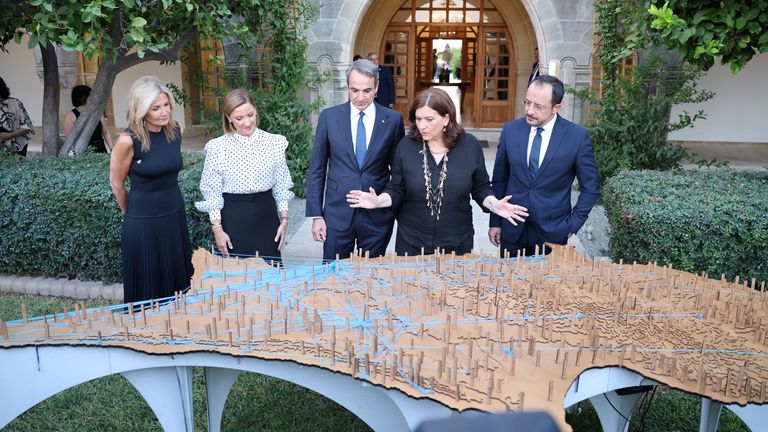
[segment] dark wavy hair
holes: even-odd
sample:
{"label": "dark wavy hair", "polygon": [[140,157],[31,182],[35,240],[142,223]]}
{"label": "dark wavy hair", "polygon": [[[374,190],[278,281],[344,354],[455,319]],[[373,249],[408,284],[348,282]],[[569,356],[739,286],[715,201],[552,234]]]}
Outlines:
{"label": "dark wavy hair", "polygon": [[78,85],[73,88],[71,92],[71,96],[72,106],[76,107],[87,104],[87,100],[91,93],[91,88],[86,85]]}
{"label": "dark wavy hair", "polygon": [[417,95],[410,108],[409,113],[410,126],[409,129],[409,135],[413,140],[421,141],[421,135],[416,125],[415,116],[416,110],[423,107],[428,107],[432,109],[442,116],[449,115],[449,120],[443,134],[444,145],[451,150],[457,143],[460,137],[464,132],[464,128],[456,121],[456,110],[453,102],[449,96],[444,90],[436,88],[430,88],[421,92]]}
{"label": "dark wavy hair", "polygon": [[0,76],[0,99],[6,99],[10,97],[10,90],[3,79]]}

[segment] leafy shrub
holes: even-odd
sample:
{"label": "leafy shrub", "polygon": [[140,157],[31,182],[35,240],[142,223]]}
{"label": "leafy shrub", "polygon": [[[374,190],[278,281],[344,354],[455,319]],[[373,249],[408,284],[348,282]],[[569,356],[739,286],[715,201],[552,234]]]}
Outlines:
{"label": "leafy shrub", "polygon": [[634,66],[631,79],[618,78],[619,92],[595,102],[600,108],[588,126],[592,138],[595,143],[595,154],[603,181],[626,169],[636,170],[651,169],[668,170],[680,167],[680,161],[694,157],[686,149],[667,140],[668,133],[692,126],[694,121],[706,117],[702,110],[692,115],[684,111],[675,122],[670,122],[670,112],[672,107],[679,104],[704,102],[713,96],[713,92],[697,90],[696,82],[703,72],[688,66],[676,70],[658,55],[653,54],[647,64]]}
{"label": "leafy shrub", "polygon": [[672,264],[675,269],[699,273],[704,272],[718,279],[723,272],[730,280],[739,275],[743,280],[755,278],[759,281],[768,281],[768,187],[768,172],[718,169],[714,170],[661,172],[657,171],[628,171],[611,178],[604,187],[605,207],[612,230],[609,243],[610,255],[615,260],[646,262],[655,261],[662,265]]}
{"label": "leafy shrub", "polygon": [[[23,159],[13,156],[0,156],[0,234],[0,272],[38,276],[61,277],[112,282],[121,281],[121,216],[109,184],[109,156],[101,154],[86,154],[76,157]],[[202,199],[198,188],[203,162],[202,154],[184,153],[184,168],[179,175],[179,184],[186,203],[186,211],[193,248],[209,246],[212,238],[207,214],[197,211],[193,202]]]}
{"label": "leafy shrub", "polygon": [[[299,197],[305,197],[308,170],[314,134],[311,115],[318,112],[325,102],[319,96],[311,102],[305,93],[308,88],[317,87],[328,79],[328,74],[320,73],[306,58],[307,45],[306,32],[317,13],[317,5],[310,1],[280,0],[262,3],[258,16],[258,20],[244,23],[254,32],[241,35],[238,39],[243,56],[236,68],[227,67],[222,77],[226,85],[217,82],[214,87],[201,75],[191,77],[197,86],[204,88],[206,92],[221,98],[233,88],[243,88],[249,91],[253,97],[260,119],[259,129],[285,136],[289,144],[286,150],[286,158],[294,185],[293,192]],[[201,117],[209,135],[221,135],[221,112],[201,106]],[[246,54],[250,51],[256,51],[259,47],[269,52],[268,57],[254,59]],[[211,58],[211,67],[223,68],[220,58]],[[253,75],[260,77],[254,81]]]}
{"label": "leafy shrub", "polygon": [[[696,120],[707,118],[702,109],[692,114],[684,111],[675,119],[670,119],[671,107],[682,104],[699,104],[714,97],[714,93],[697,88],[697,83],[704,71],[691,65],[676,67],[677,62],[665,59],[658,50],[636,52],[628,49],[628,42],[624,40],[625,32],[637,17],[645,15],[643,3],[618,0],[598,0],[593,4],[598,15],[595,37],[601,38],[596,60],[602,69],[602,95],[593,94],[589,88],[577,90],[568,88],[580,101],[586,101],[593,112],[587,124],[593,144],[602,184],[609,178],[625,170],[659,169],[664,170],[679,168],[681,161],[695,157],[684,148],[668,141],[669,132],[691,127]],[[619,73],[626,58],[635,54],[639,62],[624,73]]]}

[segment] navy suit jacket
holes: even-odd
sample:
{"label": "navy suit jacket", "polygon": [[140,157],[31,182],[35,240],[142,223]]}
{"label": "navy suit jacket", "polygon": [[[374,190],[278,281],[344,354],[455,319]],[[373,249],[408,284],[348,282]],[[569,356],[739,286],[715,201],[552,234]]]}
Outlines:
{"label": "navy suit jacket", "polygon": [[[497,199],[511,194],[511,202],[529,209],[525,224],[533,224],[544,236],[546,241],[565,245],[569,233],[576,233],[584,223],[600,194],[599,176],[591,140],[586,129],[567,120],[558,115],[553,128],[547,151],[535,177],[531,178],[528,169],[527,151],[530,129],[524,118],[506,122],[502,131],[495,161],[492,182],[492,186]],[[515,226],[492,213],[489,226],[502,228],[502,240],[514,243],[520,238],[524,224]],[[580,194],[575,206],[571,208],[571,188],[574,178],[578,179]]]}
{"label": "navy suit jacket", "polygon": [[392,70],[386,66],[379,66],[379,85],[375,99],[376,102],[385,107],[389,107],[389,105],[395,103],[395,88]]}
{"label": "navy suit jacket", "polygon": [[[354,210],[346,200],[346,193],[357,188],[366,191],[372,186],[380,194],[390,178],[390,166],[396,146],[404,135],[404,123],[401,115],[397,112],[376,104],[376,112],[375,123],[362,168],[358,166],[353,147],[351,127],[351,109],[350,102],[342,104],[323,110],[319,116],[308,174],[306,209],[306,217],[324,217],[327,227],[338,231],[345,230],[350,226]],[[395,215],[391,208],[370,210],[358,209],[368,213],[373,221],[378,224],[392,224]]]}

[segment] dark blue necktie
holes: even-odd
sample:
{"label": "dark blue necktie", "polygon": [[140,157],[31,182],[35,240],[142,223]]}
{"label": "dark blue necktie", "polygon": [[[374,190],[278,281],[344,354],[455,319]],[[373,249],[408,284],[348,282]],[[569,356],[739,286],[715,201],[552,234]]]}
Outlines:
{"label": "dark blue necktie", "polygon": [[529,169],[530,177],[533,178],[536,174],[538,170],[542,139],[541,134],[544,128],[538,127],[537,132],[533,140],[530,153],[529,162]]}
{"label": "dark blue necktie", "polygon": [[357,128],[356,141],[356,149],[355,147],[357,163],[359,167],[362,168],[366,153],[367,148],[366,139],[366,133],[365,126],[363,120],[364,116],[364,112],[361,111],[359,117]]}

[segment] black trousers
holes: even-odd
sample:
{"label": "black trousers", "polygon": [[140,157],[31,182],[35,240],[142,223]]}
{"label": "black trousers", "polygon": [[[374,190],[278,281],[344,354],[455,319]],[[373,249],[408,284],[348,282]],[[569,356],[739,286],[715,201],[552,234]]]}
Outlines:
{"label": "black trousers", "polygon": [[369,216],[367,211],[354,210],[352,222],[348,229],[341,231],[326,227],[326,240],[323,246],[323,260],[334,260],[337,254],[341,260],[347,258],[357,249],[362,254],[368,252],[370,257],[378,257],[384,255],[392,233],[393,221],[386,225],[377,224]]}
{"label": "black trousers", "polygon": [[504,239],[503,234],[501,240],[500,257],[504,258],[508,252],[510,258],[515,258],[520,250],[521,256],[533,256],[538,245],[539,254],[550,254],[551,248],[543,244],[547,242],[553,243],[544,236],[534,225],[525,223],[520,238],[515,242],[510,242]]}

